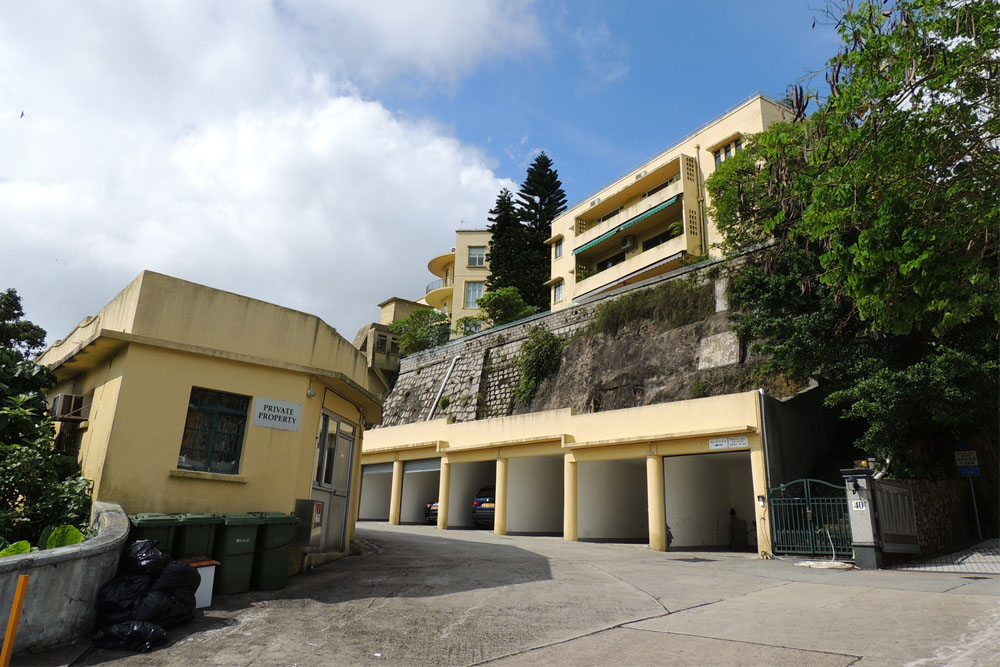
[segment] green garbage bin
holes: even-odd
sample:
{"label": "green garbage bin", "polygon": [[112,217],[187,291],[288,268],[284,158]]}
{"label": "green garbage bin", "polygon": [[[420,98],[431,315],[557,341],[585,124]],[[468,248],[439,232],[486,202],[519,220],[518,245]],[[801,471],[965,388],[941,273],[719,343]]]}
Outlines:
{"label": "green garbage bin", "polygon": [[159,549],[168,555],[172,555],[176,529],[179,524],[177,516],[159,513],[137,513],[129,516],[132,527],[130,534],[131,540],[155,540]]}
{"label": "green garbage bin", "polygon": [[214,592],[218,594],[230,594],[247,592],[249,588],[258,528],[264,521],[261,517],[249,514],[224,514],[221,518],[221,523],[217,528],[214,543],[213,558],[219,562],[215,577]]}
{"label": "green garbage bin", "polygon": [[183,558],[200,556],[209,557],[213,552],[215,534],[218,526],[222,523],[223,517],[218,514],[177,514],[176,516],[179,524],[175,533],[173,550],[175,558]]}
{"label": "green garbage bin", "polygon": [[294,530],[299,521],[297,516],[275,512],[251,513],[260,517],[263,522],[258,534],[251,577],[251,587],[256,590],[272,590],[282,588],[286,585]]}

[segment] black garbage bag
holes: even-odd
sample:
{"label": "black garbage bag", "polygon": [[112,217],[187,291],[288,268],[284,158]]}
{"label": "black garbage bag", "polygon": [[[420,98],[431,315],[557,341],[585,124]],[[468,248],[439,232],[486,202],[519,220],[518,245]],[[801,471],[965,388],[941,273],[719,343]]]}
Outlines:
{"label": "black garbage bag", "polygon": [[102,585],[98,592],[98,622],[99,626],[111,625],[132,620],[134,609],[150,590],[155,580],[151,575],[119,575]]}
{"label": "black garbage bag", "polygon": [[152,622],[161,625],[160,619],[165,615],[169,607],[169,598],[167,593],[163,591],[151,591],[138,602],[132,611],[132,616],[131,620]]}
{"label": "black garbage bag", "polygon": [[167,564],[160,573],[151,590],[158,591],[170,591],[178,589],[190,589],[193,593],[200,586],[201,578],[197,569],[185,563],[174,561]]}
{"label": "black garbage bag", "polygon": [[145,653],[155,647],[166,643],[168,638],[164,628],[154,623],[134,621],[115,624],[99,629],[93,638],[94,645],[100,648],[116,650],[128,650]]}
{"label": "black garbage bag", "polygon": [[126,545],[119,562],[119,571],[124,574],[141,574],[153,576],[158,575],[171,560],[168,555],[156,548],[157,540],[138,540]]}
{"label": "black garbage bag", "polygon": [[167,599],[161,616],[154,621],[166,628],[172,628],[194,620],[196,603],[194,591],[186,588],[179,588],[166,592]]}
{"label": "black garbage bag", "polygon": [[146,575],[119,575],[102,585],[98,592],[98,610],[114,610],[130,608],[151,590],[156,578]]}

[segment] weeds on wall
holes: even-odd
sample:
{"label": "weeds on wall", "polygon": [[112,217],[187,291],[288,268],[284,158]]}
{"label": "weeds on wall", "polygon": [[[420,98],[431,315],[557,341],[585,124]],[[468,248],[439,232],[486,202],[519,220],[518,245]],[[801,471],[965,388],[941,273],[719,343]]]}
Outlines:
{"label": "weeds on wall", "polygon": [[565,344],[564,340],[540,326],[535,326],[529,331],[527,340],[522,344],[520,357],[518,363],[520,374],[520,381],[515,391],[516,397],[526,405],[530,403],[542,381],[557,370],[560,364],[562,351]]}
{"label": "weeds on wall", "polygon": [[652,288],[631,292],[601,304],[587,328],[587,334],[592,335],[599,333],[615,335],[628,323],[641,320],[651,320],[660,324],[664,329],[671,329],[705,319],[714,313],[714,288],[711,283],[699,284],[691,279],[669,281]]}

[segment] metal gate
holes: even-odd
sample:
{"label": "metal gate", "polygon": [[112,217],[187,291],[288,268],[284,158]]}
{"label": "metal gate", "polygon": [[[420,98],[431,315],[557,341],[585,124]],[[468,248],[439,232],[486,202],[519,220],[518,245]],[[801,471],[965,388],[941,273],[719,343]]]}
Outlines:
{"label": "metal gate", "polygon": [[775,553],[831,556],[842,559],[852,557],[852,542],[845,487],[805,477],[770,489],[770,499],[773,547]]}

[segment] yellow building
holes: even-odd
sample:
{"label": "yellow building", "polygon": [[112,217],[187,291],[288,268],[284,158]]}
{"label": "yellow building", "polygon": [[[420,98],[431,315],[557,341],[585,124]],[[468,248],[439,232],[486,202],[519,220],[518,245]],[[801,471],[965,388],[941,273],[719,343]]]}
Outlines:
{"label": "yellow building", "polygon": [[380,386],[368,370],[364,356],[319,317],[145,270],[96,315],[86,318],[67,336],[48,349],[38,360],[55,371],[58,383],[52,392],[54,416],[60,421],[58,443],[78,451],[84,476],[93,482],[95,500],[119,502],[127,512],[194,512],[295,511],[296,500],[312,501],[321,512],[313,530],[313,547],[323,551],[344,551],[353,534],[359,499],[360,457],[364,426],[381,422]]}
{"label": "yellow building", "polygon": [[706,214],[709,202],[704,183],[722,161],[741,149],[744,137],[761,131],[773,123],[790,119],[790,111],[762,95],[756,95],[697,130],[663,152],[569,209],[552,222],[552,236],[546,241],[551,247],[550,297],[552,310],[564,308],[573,302],[677,269],[687,259],[719,253],[712,246],[722,239]]}
{"label": "yellow building", "polygon": [[566,539],[646,541],[651,549],[664,550],[668,545],[668,524],[674,547],[724,547],[755,544],[761,556],[771,555],[770,530],[766,513],[767,481],[761,393],[750,392],[584,414],[565,409],[457,423],[442,419],[371,430],[363,443],[363,483],[359,517],[396,523],[424,521],[426,504],[437,502],[437,528],[472,526],[472,501],[480,487],[495,486],[494,533],[561,534]]}
{"label": "yellow building", "polygon": [[453,338],[465,333],[455,333],[457,323],[462,317],[478,315],[479,311],[476,301],[485,294],[486,282],[489,275],[489,265],[486,257],[492,233],[485,230],[457,230],[456,235],[456,245],[451,251],[433,258],[428,265],[428,270],[439,278],[427,285],[424,301],[430,306],[448,315]]}

